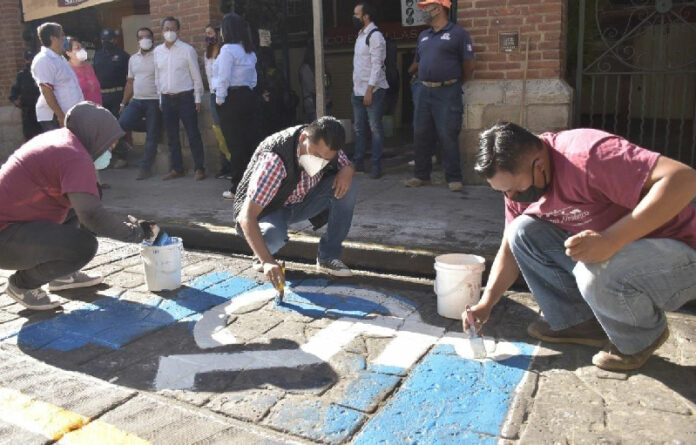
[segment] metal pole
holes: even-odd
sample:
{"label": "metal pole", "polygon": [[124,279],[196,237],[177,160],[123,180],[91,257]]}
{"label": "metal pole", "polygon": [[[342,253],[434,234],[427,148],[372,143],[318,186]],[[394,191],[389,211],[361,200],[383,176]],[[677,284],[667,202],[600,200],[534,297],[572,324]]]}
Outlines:
{"label": "metal pole", "polygon": [[323,12],[321,0],[313,0],[313,24],[314,40],[315,62],[316,107],[316,113],[318,119],[326,114],[324,77],[325,77],[323,44]]}
{"label": "metal pole", "polygon": [[577,57],[575,95],[574,126],[576,127],[580,126],[581,122],[582,103],[583,62],[584,33],[585,31],[585,10],[586,0],[579,0],[578,19],[578,32]]}

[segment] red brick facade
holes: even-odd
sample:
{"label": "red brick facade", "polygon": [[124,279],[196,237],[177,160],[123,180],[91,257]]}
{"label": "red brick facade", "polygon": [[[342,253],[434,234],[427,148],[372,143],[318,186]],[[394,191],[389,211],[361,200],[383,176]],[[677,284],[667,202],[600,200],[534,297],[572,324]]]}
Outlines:
{"label": "red brick facade", "polygon": [[213,0],[150,0],[150,15],[152,18],[152,28],[156,35],[156,40],[161,42],[161,20],[168,16],[172,16],[178,19],[181,24],[180,37],[182,41],[192,44],[200,54],[205,48],[205,44],[204,29],[207,24],[212,23],[219,24],[221,20],[222,16],[219,10],[219,1]]}
{"label": "red brick facade", "polygon": [[[565,70],[567,21],[567,0],[459,0],[457,14],[458,23],[468,30],[472,38],[476,55],[475,79],[523,79],[526,38],[530,39],[527,79],[539,79],[562,78]],[[499,50],[499,32],[519,32],[519,49],[511,53],[504,53]]]}
{"label": "red brick facade", "polygon": [[0,46],[0,60],[2,60],[2,64],[0,64],[0,89],[1,105],[8,105],[7,100],[11,86],[15,80],[17,72],[24,64],[22,57],[25,47],[22,37],[23,26],[21,23],[21,17],[20,0],[5,0],[0,3],[0,41],[3,42]]}

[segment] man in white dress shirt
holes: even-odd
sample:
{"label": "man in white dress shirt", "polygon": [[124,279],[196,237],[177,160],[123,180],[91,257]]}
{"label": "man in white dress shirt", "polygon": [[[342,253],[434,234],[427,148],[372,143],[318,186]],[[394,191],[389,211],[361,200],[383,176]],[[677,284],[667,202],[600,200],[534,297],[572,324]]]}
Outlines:
{"label": "man in white dress shirt", "polygon": [[352,22],[355,29],[359,31],[355,44],[353,64],[353,91],[351,97],[355,126],[355,142],[354,165],[357,171],[364,171],[363,158],[365,154],[368,121],[372,135],[372,151],[370,176],[375,179],[381,177],[382,173],[381,159],[384,134],[382,119],[384,112],[386,91],[389,87],[386,77],[385,67],[386,51],[386,42],[382,33],[373,22],[375,11],[374,7],[368,2],[360,2],[355,6]]}
{"label": "man in white dress shirt", "polygon": [[178,39],[178,34],[180,27],[179,20],[173,17],[167,17],[162,22],[162,31],[165,41],[154,49],[155,63],[155,80],[159,96],[163,120],[167,135],[170,152],[170,171],[162,180],[168,180],[183,177],[184,172],[179,135],[179,119],[183,123],[187,136],[194,161],[195,175],[196,180],[205,180],[204,159],[204,150],[201,135],[198,126],[198,114],[201,106],[201,98],[204,89],[195,49],[190,45]]}
{"label": "man in white dress shirt", "polygon": [[140,50],[129,58],[127,79],[122,102],[120,106],[120,112],[119,123],[124,131],[146,131],[145,154],[140,163],[139,172],[135,180],[142,180],[152,176],[151,168],[157,153],[157,147],[161,124],[161,114],[159,106],[159,98],[155,81],[155,67],[153,49],[153,31],[145,26],[136,32]]}
{"label": "man in white dress shirt", "polygon": [[31,66],[31,74],[40,89],[41,93],[36,105],[37,119],[44,131],[56,129],[64,125],[65,113],[76,104],[84,100],[81,88],[75,73],[63,56],[63,43],[65,36],[62,26],[56,23],[49,22],[41,25],[36,29],[42,45],[41,51],[34,59]]}

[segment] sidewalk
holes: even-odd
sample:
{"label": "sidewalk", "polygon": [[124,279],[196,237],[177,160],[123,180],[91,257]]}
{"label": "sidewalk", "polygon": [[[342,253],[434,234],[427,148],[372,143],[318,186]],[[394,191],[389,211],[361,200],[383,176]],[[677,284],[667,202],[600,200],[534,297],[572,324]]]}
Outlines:
{"label": "sidewalk", "polygon": [[[593,444],[694,443],[696,439],[696,314],[687,312],[668,314],[671,336],[642,370],[625,374],[602,372],[590,363],[596,349],[579,346],[537,345],[524,331],[539,311],[529,294],[513,293],[497,305],[484,329],[488,359],[474,361],[468,340],[460,334],[460,321],[438,317],[430,280],[361,274],[349,279],[327,280],[300,263],[288,263],[288,285],[284,302],[276,306],[273,292],[252,269],[248,259],[205,252],[187,251],[183,257],[185,286],[172,292],[151,293],[144,284],[138,246],[100,240],[98,255],[86,268],[105,274],[105,285],[61,294],[70,301],[61,310],[32,313],[0,294],[0,443],[29,445],[114,443],[184,445],[312,443],[397,444]],[[0,270],[0,287],[10,273]]]}
{"label": "sidewalk", "polygon": [[[351,231],[345,244],[344,260],[350,267],[392,273],[433,276],[434,257],[439,254],[456,252],[478,254],[491,261],[498,249],[504,225],[503,200],[500,194],[485,186],[470,186],[460,193],[452,193],[445,186],[441,171],[433,172],[434,186],[407,189],[402,183],[411,176],[411,169],[403,165],[391,167],[381,179],[375,181],[364,174],[356,175],[355,183],[359,194]],[[182,237],[188,247],[249,254],[250,252],[244,239],[236,234],[232,221],[232,203],[223,199],[221,195],[228,185],[228,181],[209,178],[201,182],[194,181],[192,175],[177,180],[164,182],[157,176],[144,181],[134,181],[138,169],[130,168],[123,170],[108,170],[101,172],[102,180],[112,187],[104,192],[103,202],[107,207],[119,213],[150,218],[161,223],[169,233]],[[292,226],[291,242],[279,253],[282,257],[309,262],[315,262],[317,241],[323,231],[314,232],[308,222]]]}

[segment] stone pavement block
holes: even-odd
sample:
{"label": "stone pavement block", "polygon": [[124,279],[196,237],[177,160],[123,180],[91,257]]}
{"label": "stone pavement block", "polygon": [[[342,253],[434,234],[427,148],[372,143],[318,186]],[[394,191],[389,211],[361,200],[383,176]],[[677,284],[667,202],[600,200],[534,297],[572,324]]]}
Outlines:
{"label": "stone pavement block", "polygon": [[329,361],[329,363],[334,370],[341,376],[348,376],[356,374],[366,369],[366,361],[364,356],[362,355],[351,353],[345,350],[333,356]]}
{"label": "stone pavement block", "polygon": [[624,411],[608,411],[607,416],[607,429],[619,432],[623,443],[668,443],[691,444],[696,443],[696,415],[685,416],[657,411],[639,409]]}
{"label": "stone pavement block", "polygon": [[349,438],[360,426],[365,421],[365,416],[356,411],[314,399],[307,399],[299,397],[288,396],[275,407],[264,422],[264,424],[276,429],[313,440],[331,444],[340,443]]}
{"label": "stone pavement block", "polygon": [[43,436],[26,430],[18,426],[7,423],[0,420],[0,445],[47,445],[53,443],[54,441],[50,440]]}
{"label": "stone pavement block", "polygon": [[346,378],[342,379],[341,383],[331,390],[327,395],[329,399],[336,404],[367,413],[373,412],[377,407],[394,389],[401,381],[400,377],[395,376],[364,371],[360,373],[354,378]]}
{"label": "stone pavement block", "polygon": [[256,434],[240,430],[235,428],[231,428],[195,443],[194,445],[248,445],[252,444],[257,445],[283,445],[295,443],[299,443],[301,442],[284,439],[267,437],[269,435],[260,433]]}
{"label": "stone pavement block", "polygon": [[3,311],[0,311],[0,324],[17,319],[20,316],[15,313]]}
{"label": "stone pavement block", "polygon": [[231,426],[212,417],[142,395],[138,395],[100,417],[100,421],[110,424],[122,430],[136,435],[155,444],[171,445],[195,443],[229,428]]}
{"label": "stone pavement block", "polygon": [[145,278],[142,273],[130,273],[123,271],[109,276],[105,278],[105,283],[112,286],[117,286],[122,288],[129,289],[135,288],[144,284]]}
{"label": "stone pavement block", "polygon": [[604,402],[601,396],[589,388],[571,372],[563,370],[544,373],[539,379],[538,388],[526,427],[521,436],[521,443],[555,443],[559,441],[566,441],[571,444],[575,438],[581,437],[588,432],[599,432],[605,429],[605,419],[607,415]]}
{"label": "stone pavement block", "polygon": [[261,421],[275,404],[284,397],[285,392],[274,388],[268,389],[254,389],[228,392],[214,396],[206,405],[206,407],[224,415],[256,423]]}

